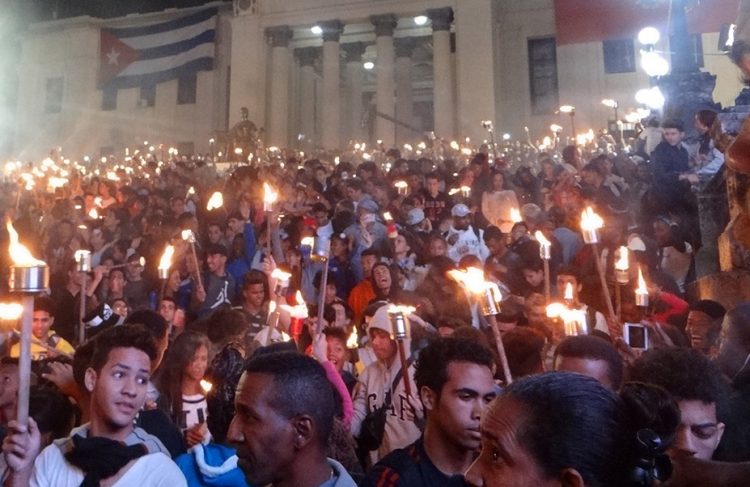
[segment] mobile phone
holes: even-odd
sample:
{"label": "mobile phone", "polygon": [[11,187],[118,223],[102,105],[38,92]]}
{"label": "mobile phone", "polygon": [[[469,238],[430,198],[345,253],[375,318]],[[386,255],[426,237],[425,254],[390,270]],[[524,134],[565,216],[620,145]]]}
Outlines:
{"label": "mobile phone", "polygon": [[649,329],[644,325],[637,323],[625,323],[623,333],[625,342],[633,349],[646,350],[649,348]]}

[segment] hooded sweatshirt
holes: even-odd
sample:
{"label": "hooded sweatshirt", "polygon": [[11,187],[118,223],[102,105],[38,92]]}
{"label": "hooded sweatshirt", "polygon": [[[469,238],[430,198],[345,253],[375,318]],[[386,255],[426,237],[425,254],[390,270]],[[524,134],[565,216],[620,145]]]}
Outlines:
{"label": "hooded sweatshirt", "polygon": [[[421,432],[413,419],[423,417],[422,405],[418,399],[412,399],[411,404],[416,410],[411,413],[403,379],[398,382],[392,393],[391,405],[387,412],[384,436],[380,448],[369,453],[373,464],[391,451],[408,446],[421,436]],[[352,433],[355,438],[360,434],[362,423],[366,415],[384,404],[386,392],[390,390],[394,380],[401,371],[401,364],[397,354],[389,368],[379,360],[367,366],[360,376],[354,392],[354,416],[352,422]],[[381,306],[370,321],[368,329],[377,328],[390,333],[391,328],[386,306]],[[408,367],[412,396],[416,398],[416,386],[414,380],[414,364]],[[410,340],[406,339],[403,344],[408,357],[410,349]]]}
{"label": "hooded sweatshirt", "polygon": [[198,444],[187,453],[182,455],[175,460],[186,479],[190,487],[218,486],[225,487],[248,487],[243,473],[237,466],[238,458],[234,449],[221,445],[212,443],[206,445]]}

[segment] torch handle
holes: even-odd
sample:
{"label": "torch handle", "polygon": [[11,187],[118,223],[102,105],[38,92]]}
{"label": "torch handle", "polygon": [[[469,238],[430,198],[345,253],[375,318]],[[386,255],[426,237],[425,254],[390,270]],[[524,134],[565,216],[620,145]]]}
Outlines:
{"label": "torch handle", "polygon": [[269,263],[272,255],[272,245],[271,230],[272,232],[271,217],[272,213],[271,212],[267,212],[267,253],[269,259]]}
{"label": "torch handle", "polygon": [[617,283],[616,282],[615,286],[616,312],[618,321],[622,322],[622,297],[621,284]]}
{"label": "torch handle", "polygon": [[86,293],[87,279],[87,275],[84,271],[81,278],[82,280],[80,294],[79,322],[78,335],[78,344],[81,345],[85,340],[85,323],[84,318],[86,314]]}
{"label": "torch handle", "polygon": [[412,395],[408,368],[408,364],[406,356],[405,347],[403,340],[397,340],[399,355],[401,366],[401,370],[402,378],[404,385],[404,389],[408,397]]}
{"label": "torch handle", "polygon": [[19,360],[19,381],[18,394],[17,415],[16,419],[20,426],[27,426],[29,414],[30,380],[31,368],[31,349],[34,296],[29,294],[24,294],[22,299],[23,307],[23,318],[21,324],[20,349]]}
{"label": "torch handle", "polygon": [[316,329],[316,335],[319,335],[322,331],[322,325],[324,317],[325,296],[326,292],[328,277],[328,259],[323,260],[324,267],[322,273],[322,277],[320,285],[318,300],[317,320]]}
{"label": "torch handle", "polygon": [[502,365],[506,386],[512,384],[513,381],[509,367],[507,357],[501,335],[497,323],[496,316],[491,314],[487,316],[489,322],[494,335],[501,367]]}
{"label": "torch handle", "polygon": [[600,257],[599,246],[595,243],[591,243],[596,265],[600,279],[600,281],[608,312],[611,319],[617,319],[617,318],[612,301],[612,297],[606,282],[605,271]]}
{"label": "torch handle", "polygon": [[551,293],[550,272],[550,268],[549,259],[543,259],[544,271],[544,284],[545,298],[546,304],[550,304],[551,300]]}
{"label": "torch handle", "polygon": [[190,243],[192,255],[194,260],[196,271],[196,276],[199,287],[203,288],[202,278],[201,275],[200,262],[199,262],[195,245],[193,242]]}

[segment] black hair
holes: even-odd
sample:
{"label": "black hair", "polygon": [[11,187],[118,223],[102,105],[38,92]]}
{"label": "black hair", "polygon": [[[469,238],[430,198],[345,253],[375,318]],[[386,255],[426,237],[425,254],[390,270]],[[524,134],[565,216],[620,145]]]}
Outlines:
{"label": "black hair", "polygon": [[418,390],[427,386],[439,396],[444,385],[448,380],[448,365],[452,362],[463,362],[485,366],[491,371],[494,363],[492,352],[475,341],[462,338],[438,338],[431,341],[420,353],[415,366],[414,378]]}
{"label": "black hair", "polygon": [[555,364],[559,356],[565,357],[604,361],[607,365],[607,375],[614,391],[619,389],[623,379],[624,367],[623,360],[613,345],[604,339],[594,336],[581,335],[567,337],[556,347],[553,359],[553,364]]}
{"label": "black hair", "polygon": [[138,310],[128,315],[123,324],[140,324],[144,326],[154,338],[156,340],[160,340],[164,338],[168,332],[169,326],[165,318],[158,313],[154,311],[146,309],[147,310]]}
{"label": "black hair", "polygon": [[680,132],[684,132],[684,127],[683,123],[679,120],[675,119],[667,119],[662,122],[661,127],[664,129],[676,129]]}
{"label": "black hair", "polygon": [[270,287],[268,279],[265,273],[259,270],[255,269],[250,269],[243,277],[243,282],[242,289],[243,291],[247,289],[252,285],[262,284],[264,291],[264,302],[270,300]]}
{"label": "black hair", "polygon": [[[587,487],[647,485],[633,479],[640,458],[637,446],[637,434],[652,423],[669,424],[674,417],[674,410],[667,408],[655,408],[648,404],[644,406],[660,412],[666,409],[668,418],[664,421],[660,418],[645,423],[643,418],[648,416],[641,409],[642,402],[630,400],[629,396],[637,385],[626,390],[621,397],[592,378],[580,374],[565,372],[548,372],[527,377],[513,383],[503,390],[500,397],[514,400],[523,410],[522,423],[517,431],[517,441],[527,449],[547,478],[557,478],[564,469],[573,468],[579,473]],[[505,414],[496,407],[504,402],[500,400],[492,404],[485,416],[497,416]]]}
{"label": "black hair", "polygon": [[33,387],[30,392],[29,401],[29,415],[36,421],[39,431],[43,434],[50,433],[53,439],[63,438],[67,436],[74,425],[75,415],[75,408],[68,398],[56,389],[45,387]]}
{"label": "black hair", "polygon": [[87,340],[75,349],[72,365],[73,378],[76,384],[81,391],[86,391],[85,384],[85,370],[89,367],[95,348],[95,343],[98,335],[95,336]]}
{"label": "black hair", "polygon": [[378,261],[381,257],[381,253],[376,249],[371,247],[362,251],[361,256],[361,257],[370,256],[374,256]]}
{"label": "black hair", "polygon": [[211,342],[215,345],[223,345],[232,339],[243,333],[248,328],[248,320],[242,311],[229,308],[219,308],[209,315],[207,319],[207,323],[206,334]]}
{"label": "black hair", "polygon": [[503,340],[508,362],[508,366],[514,379],[534,374],[543,371],[542,353],[545,343],[545,337],[541,332],[529,327],[516,327],[503,335]]}
{"label": "black hair", "polygon": [[712,403],[721,404],[725,393],[721,374],[708,358],[696,350],[687,348],[661,348],[648,351],[635,361],[630,370],[629,379],[657,385],[663,387],[677,400],[698,400],[708,404]]}
{"label": "black hair", "polygon": [[331,384],[328,380],[324,368],[314,359],[295,352],[280,352],[255,355],[247,362],[244,370],[245,374],[260,374],[272,376],[274,387],[270,392],[272,407],[281,415],[288,419],[303,415],[311,416],[315,424],[318,446],[324,449],[332,430],[337,396]]}
{"label": "black hair", "polygon": [[563,275],[572,276],[575,278],[577,283],[580,284],[582,282],[580,270],[577,266],[563,264],[558,267],[557,272],[557,276]]}
{"label": "black hair", "polygon": [[44,296],[39,296],[34,299],[34,311],[43,311],[48,313],[51,317],[55,317],[55,311],[56,307],[54,302],[51,298]]}
{"label": "black hair", "polygon": [[504,236],[503,232],[497,226],[491,225],[486,228],[484,232],[484,241],[493,240],[503,240]]}
{"label": "black hair", "polygon": [[106,329],[97,335],[93,354],[91,358],[89,366],[98,373],[107,362],[111,351],[116,348],[134,348],[145,353],[151,362],[157,358],[157,350],[153,335],[145,326],[133,324],[128,326],[117,326]]}

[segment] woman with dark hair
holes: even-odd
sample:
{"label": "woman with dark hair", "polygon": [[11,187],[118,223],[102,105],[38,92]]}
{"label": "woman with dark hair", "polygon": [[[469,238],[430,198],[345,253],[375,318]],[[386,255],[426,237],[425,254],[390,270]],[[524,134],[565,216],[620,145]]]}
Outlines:
{"label": "woman with dark hair", "polygon": [[671,464],[664,453],[676,430],[679,415],[675,405],[666,394],[644,385],[630,384],[619,396],[592,378],[573,373],[553,372],[528,377],[509,385],[484,413],[482,420],[482,452],[466,474],[468,484],[487,487],[513,485],[517,487],[564,485],[584,487],[650,486],[657,480],[664,481],[671,475]]}
{"label": "woman with dark hair", "polygon": [[513,225],[511,214],[511,210],[520,208],[515,191],[511,190],[506,187],[505,174],[495,169],[491,174],[491,187],[482,193],[481,200],[481,210],[482,214],[489,223],[500,228],[503,232],[508,233]]}
{"label": "woman with dark hair", "polygon": [[405,277],[404,290],[412,291],[416,288],[418,277],[416,272],[417,262],[417,256],[422,254],[418,240],[412,233],[404,230],[398,230],[396,237],[389,239],[391,255],[393,263],[401,270]]}
{"label": "woman with dark hair", "polygon": [[189,448],[209,437],[206,427],[207,413],[206,391],[201,386],[208,364],[208,355],[211,343],[206,335],[190,330],[179,335],[168,349],[167,356],[156,380],[161,394],[158,401],[158,406],[166,412],[183,433],[187,447]]}
{"label": "woman with dark hair", "polygon": [[697,165],[696,174],[700,177],[707,178],[713,176],[720,169],[724,162],[724,157],[723,153],[716,149],[712,136],[711,130],[717,118],[717,113],[712,110],[701,110],[696,113],[694,121],[694,126],[698,134],[698,147],[695,159]]}
{"label": "woman with dark hair", "polygon": [[387,263],[379,262],[373,266],[371,273],[371,278],[374,292],[376,296],[371,301],[371,303],[377,301],[389,301],[393,302],[398,295],[400,290],[397,281],[391,268]]}

